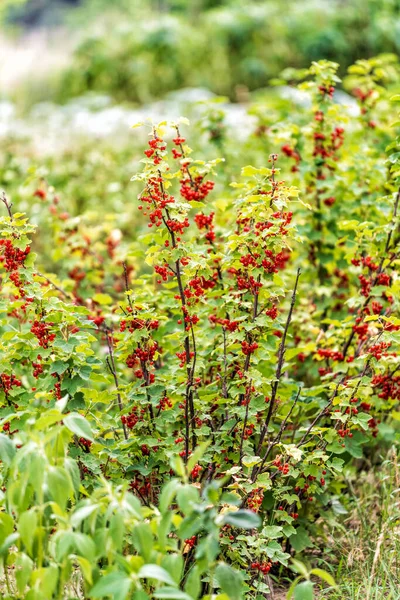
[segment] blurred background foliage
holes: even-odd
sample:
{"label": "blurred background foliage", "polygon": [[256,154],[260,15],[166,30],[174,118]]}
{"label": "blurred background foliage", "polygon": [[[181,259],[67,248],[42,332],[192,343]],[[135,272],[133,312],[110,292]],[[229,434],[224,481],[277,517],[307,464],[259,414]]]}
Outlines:
{"label": "blurred background foliage", "polygon": [[[143,103],[162,97],[171,90],[187,87],[203,87],[234,101],[240,99],[243,89],[254,90],[264,87],[286,67],[306,68],[312,61],[326,58],[340,63],[343,72],[359,58],[367,58],[385,52],[400,54],[400,0],[246,0],[101,0],[5,0],[1,15],[4,30],[20,33],[39,29],[67,31],[69,53],[68,61],[50,74],[48,83],[35,90],[40,99],[50,99],[63,102],[89,91],[106,93],[116,100]],[[53,42],[56,48],[63,42],[56,38]]]}

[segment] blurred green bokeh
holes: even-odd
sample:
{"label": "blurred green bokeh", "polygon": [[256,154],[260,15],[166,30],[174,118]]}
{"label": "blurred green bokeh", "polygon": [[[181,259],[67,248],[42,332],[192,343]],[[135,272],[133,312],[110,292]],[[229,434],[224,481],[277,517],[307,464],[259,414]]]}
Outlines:
{"label": "blurred green bokeh", "polygon": [[234,100],[244,87],[252,90],[264,87],[286,67],[307,67],[311,61],[326,58],[340,63],[342,72],[359,58],[367,58],[385,52],[400,54],[400,0],[257,0],[100,0],[6,0],[3,10],[3,20],[23,27],[64,25],[78,38],[71,61],[58,75],[52,94],[60,102],[91,90],[107,93],[119,101],[147,102],[172,90],[184,87],[205,87],[218,94],[227,96]]}

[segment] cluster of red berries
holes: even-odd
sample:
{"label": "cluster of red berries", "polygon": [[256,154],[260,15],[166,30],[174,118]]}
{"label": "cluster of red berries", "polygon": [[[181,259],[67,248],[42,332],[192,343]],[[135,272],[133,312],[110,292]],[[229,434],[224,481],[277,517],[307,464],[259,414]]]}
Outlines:
{"label": "cluster of red berries", "polygon": [[334,86],[330,86],[320,85],[319,87],[318,85],[318,90],[322,96],[327,96],[330,98],[332,98],[335,90],[335,87]]}
{"label": "cluster of red berries", "polygon": [[241,344],[243,354],[247,356],[255,352],[258,348],[259,347],[257,342],[248,343],[245,339]]}
{"label": "cluster of red berries", "polygon": [[361,273],[358,277],[359,280],[361,285],[361,289],[360,293],[365,297],[369,296],[371,290],[372,284],[371,280]]}
{"label": "cluster of red berries", "polygon": [[148,373],[148,367],[154,365],[153,361],[155,354],[159,348],[158,343],[150,340],[145,347],[137,347],[132,354],[129,355],[126,360],[126,365],[130,368],[135,369],[134,374],[138,379],[145,378],[145,384],[152,384],[155,379],[154,373]]}
{"label": "cluster of red berries", "polygon": [[195,177],[191,176],[188,169],[188,164],[182,163],[182,172],[186,175],[181,180],[180,195],[188,201],[203,201],[214,188],[214,182],[210,181],[204,181],[204,176],[199,175]]}
{"label": "cluster of red berries", "polygon": [[178,130],[177,131],[178,136],[172,139],[174,140],[172,140],[175,145],[179,147],[179,151],[175,148],[172,149],[172,154],[174,159],[179,159],[183,157],[184,157],[184,152],[183,147],[182,147],[186,140],[186,139],[180,136]]}
{"label": "cluster of red berries", "polygon": [[240,259],[241,264],[246,268],[253,267],[263,267],[266,272],[270,274],[276,273],[280,270],[285,268],[286,264],[290,257],[290,254],[286,251],[281,251],[275,254],[270,250],[266,250],[265,253],[267,258],[264,258],[260,263],[257,259],[261,258],[259,253],[255,253],[243,255]]}
{"label": "cluster of red berries", "polygon": [[53,342],[56,337],[55,333],[50,333],[51,327],[55,324],[51,322],[46,322],[35,320],[32,325],[30,330],[36,337],[40,346],[45,349],[49,348],[49,344]]}
{"label": "cluster of red berries", "polygon": [[[325,159],[330,157],[335,158],[335,154],[339,148],[344,144],[344,128],[336,126],[334,129],[329,138],[321,131],[316,131],[313,135],[315,142],[313,153],[313,157],[320,157],[325,163]],[[318,179],[325,179],[325,175],[320,173]],[[315,119],[322,123],[323,119]],[[319,110],[317,114],[319,114]]]}
{"label": "cluster of red berries", "polygon": [[198,276],[191,279],[188,283],[188,287],[184,290],[184,294],[187,299],[194,298],[199,298],[203,296],[207,290],[213,289],[216,284],[216,277],[211,279],[207,279],[203,276]]}
{"label": "cluster of red berries", "polygon": [[[164,265],[156,265],[154,268],[155,272],[161,277],[164,282],[168,280],[168,277],[170,277],[174,275],[174,274],[168,266]],[[161,280],[158,280],[158,283],[161,283]]]}
{"label": "cluster of red berries", "polygon": [[21,387],[22,383],[18,378],[13,375],[9,375],[5,373],[1,373],[3,374],[0,374],[1,386],[6,395],[14,387]]}
{"label": "cluster of red berries", "polygon": [[234,320],[230,320],[226,318],[218,318],[213,314],[209,316],[209,321],[214,324],[218,324],[228,331],[233,332],[239,329],[239,322]]}
{"label": "cluster of red berries", "polygon": [[120,239],[116,235],[110,234],[106,239],[107,253],[110,258],[114,258],[116,248],[118,247],[120,243]]}
{"label": "cluster of red berries", "polygon": [[53,390],[55,398],[58,400],[62,399],[61,384],[60,382],[57,382],[54,387],[54,390]]}
{"label": "cluster of red berries", "polygon": [[247,505],[249,509],[255,511],[253,512],[257,512],[260,508],[263,501],[264,496],[264,492],[262,488],[257,488],[250,493],[247,500]]}
{"label": "cluster of red berries", "polygon": [[251,423],[244,429],[243,434],[243,439],[246,440],[253,436],[255,428],[255,424]]}
{"label": "cluster of red berries", "polygon": [[256,253],[252,254],[248,254],[241,256],[240,261],[243,266],[247,268],[250,267],[257,267],[258,265],[257,259],[260,257],[260,254]]}
{"label": "cluster of red berries", "polygon": [[82,437],[81,436],[78,440],[79,444],[84,447],[87,451],[89,451],[92,444],[92,441],[86,439]]}
{"label": "cluster of red berries", "polygon": [[196,479],[202,470],[202,467],[199,465],[197,463],[191,472],[191,475],[192,479]]}
{"label": "cluster of red berries", "polygon": [[202,229],[208,230],[204,238],[211,243],[213,243],[215,239],[215,234],[213,226],[214,211],[207,216],[202,213],[195,214],[194,220],[199,230],[204,230]]}
{"label": "cluster of red berries", "polygon": [[[375,300],[371,302],[371,309],[373,314],[381,314],[381,313],[383,309],[383,305],[379,302]],[[370,315],[370,311],[369,307],[365,307],[365,312]]]}
{"label": "cluster of red berries", "polygon": [[88,316],[88,320],[90,320],[98,327],[100,327],[103,323],[105,321],[105,317],[102,315],[100,311],[97,312],[97,313]]}
{"label": "cluster of red berries", "polygon": [[[22,305],[7,312],[7,315],[15,318],[21,322],[25,321],[26,317],[26,314],[27,310],[31,303],[33,303],[34,299],[30,297],[26,298],[25,297],[25,301]],[[24,296],[23,290],[20,289],[20,296]]]}
{"label": "cluster of red berries", "polygon": [[278,456],[274,461],[273,463],[283,475],[287,475],[288,474],[290,469],[290,465],[288,463],[282,462],[282,460],[280,456]]}
{"label": "cluster of red berries", "polygon": [[150,342],[144,347],[137,347],[132,354],[127,357],[126,361],[126,365],[131,368],[134,368],[137,364],[138,361],[145,363],[147,361],[152,361],[157,350],[158,350],[158,346],[157,342]]}
{"label": "cluster of red berries", "polygon": [[43,367],[40,361],[42,360],[42,359],[41,355],[38,355],[37,358],[37,362],[32,362],[32,367],[34,368],[33,373],[33,377],[37,379],[43,372]]}
{"label": "cluster of red berries", "polygon": [[167,397],[165,396],[161,398],[159,403],[156,406],[156,408],[160,411],[166,410],[168,408],[172,408],[173,405],[171,400]]}
{"label": "cluster of red berries", "polygon": [[170,232],[176,233],[180,234],[180,235],[184,233],[185,228],[188,228],[190,224],[188,219],[186,216],[183,221],[180,221],[176,219],[171,219],[173,218],[166,219],[166,224]]}
{"label": "cluster of red berries", "polygon": [[[198,315],[194,314],[195,315],[190,315],[186,306],[182,306],[182,310],[184,314],[184,318],[185,328],[186,331],[190,331],[191,327],[199,322],[199,318]],[[178,322],[179,325],[182,324],[182,319],[179,319]],[[174,297],[179,300],[181,299],[179,295],[178,295]]]}
{"label": "cluster of red berries", "polygon": [[[182,368],[183,367],[186,365],[187,355],[186,356],[186,351],[180,351],[182,352],[177,352],[176,355],[180,360],[181,362],[179,366]],[[189,354],[189,358],[191,359],[194,358],[194,352],[190,352]]]}
{"label": "cluster of red berries", "polygon": [[285,268],[290,256],[289,252],[285,251],[281,251],[274,255],[272,251],[266,249],[265,255],[266,253],[267,258],[262,260],[261,265],[265,270],[268,274],[278,273],[279,270],[283,270]]}
{"label": "cluster of red berries", "polygon": [[354,88],[351,92],[359,99],[361,103],[365,103],[368,98],[372,96],[373,92],[372,88],[371,90],[364,91],[359,88]]}
{"label": "cluster of red berries", "polygon": [[361,260],[363,266],[368,268],[369,270],[374,272],[378,270],[379,266],[378,264],[373,262],[372,258],[369,256],[364,256],[366,257],[362,257]]}
{"label": "cluster of red berries", "polygon": [[192,548],[194,547],[197,541],[197,536],[195,535],[185,540],[185,544]]}
{"label": "cluster of red berries", "polygon": [[363,341],[367,339],[368,329],[369,331],[369,326],[367,322],[363,322],[363,318],[361,317],[357,317],[355,321],[355,325],[353,325],[353,329],[355,333],[359,336],[360,340]]}
{"label": "cluster of red berries", "polygon": [[148,143],[149,149],[145,150],[144,153],[149,159],[153,157],[153,161],[155,165],[159,165],[162,159],[160,154],[166,150],[166,145],[164,141],[160,138],[158,136],[154,136]]}
{"label": "cluster of red berries", "polygon": [[268,308],[265,312],[265,314],[268,316],[273,320],[274,320],[277,318],[278,314],[278,310],[277,306],[273,305],[269,310]]}
{"label": "cluster of red berries", "polygon": [[0,260],[7,272],[15,271],[22,267],[27,257],[30,252],[30,246],[27,246],[24,250],[14,247],[12,240],[0,239],[0,251],[2,247],[3,252],[0,256]]}
{"label": "cluster of red berries", "polygon": [[142,453],[143,456],[149,456],[150,454],[150,449],[146,444],[142,444],[140,449]]}
{"label": "cluster of red berries", "polygon": [[379,390],[378,397],[385,400],[393,399],[396,400],[400,400],[400,376],[396,376],[388,374],[380,374],[374,376],[371,382],[372,386],[373,386]]}
{"label": "cluster of red berries", "polygon": [[385,351],[390,347],[391,343],[392,342],[382,342],[373,345],[368,349],[368,353],[373,356],[378,360],[379,360],[383,357],[381,356],[386,356],[389,354]]}
{"label": "cluster of red berries", "polygon": [[228,271],[237,276],[237,286],[239,290],[247,290],[254,295],[258,295],[259,291],[263,286],[262,282],[256,280],[251,274],[250,276],[246,274],[242,275],[241,272],[233,268]]}
{"label": "cluster of red berries", "polygon": [[121,418],[122,423],[126,425],[129,429],[133,429],[139,420],[142,420],[145,413],[145,409],[140,409],[140,412],[138,408],[139,407],[133,407],[128,415],[123,415]]}
{"label": "cluster of red berries", "polygon": [[329,359],[340,362],[344,360],[344,356],[342,352],[341,351],[337,351],[330,349],[324,349],[320,348],[317,350],[317,354],[321,357],[328,359]]}
{"label": "cluster of red berries", "polygon": [[[10,436],[14,435],[14,434],[19,432],[19,429],[11,430],[11,424],[10,422],[6,422],[5,424],[4,422],[3,428],[2,428],[4,432],[8,434]],[[22,446],[18,445],[17,444],[17,448],[19,448]]]}
{"label": "cluster of red berries", "polygon": [[[169,194],[164,190],[162,177],[151,177],[148,182],[148,191],[149,195],[144,194],[140,196],[141,200],[150,206],[151,205],[155,206],[158,208],[165,209],[168,205],[176,203],[173,196]],[[139,204],[138,209],[143,211],[143,206]],[[147,212],[142,212],[146,217]]]}
{"label": "cluster of red berries", "polygon": [[159,325],[159,321],[155,319],[153,320],[148,320],[142,319],[135,317],[131,318],[133,319],[127,320],[121,320],[120,325],[120,332],[124,332],[126,329],[132,333],[133,331],[142,329],[153,330],[158,329]]}
{"label": "cluster of red berries", "polygon": [[341,438],[345,438],[346,436],[350,438],[354,437],[349,428],[340,428],[342,429],[338,429],[338,434]]}
{"label": "cluster of red berries", "polygon": [[389,274],[385,273],[379,273],[377,279],[377,285],[388,286],[390,286],[391,282],[391,279]]}
{"label": "cluster of red berries", "polygon": [[252,570],[256,570],[264,574],[268,574],[272,567],[272,563],[271,561],[267,561],[261,562],[256,561],[251,563],[250,567]]}
{"label": "cluster of red berries", "polygon": [[284,144],[281,149],[284,154],[288,157],[293,159],[295,161],[295,165],[291,168],[292,172],[294,172],[298,171],[298,164],[301,160],[300,155],[296,149],[294,148],[289,144]]}
{"label": "cluster of red berries", "polygon": [[34,197],[37,197],[41,199],[45,199],[47,195],[46,191],[44,189],[40,188],[37,188],[33,194]]}
{"label": "cluster of red berries", "polygon": [[74,267],[73,269],[69,271],[68,276],[77,283],[80,283],[86,277],[86,273],[82,270],[77,267]]}
{"label": "cluster of red berries", "polygon": [[137,491],[141,497],[149,497],[152,493],[154,491],[154,487],[149,479],[145,477],[143,482],[136,478],[130,482],[129,487],[130,491]]}

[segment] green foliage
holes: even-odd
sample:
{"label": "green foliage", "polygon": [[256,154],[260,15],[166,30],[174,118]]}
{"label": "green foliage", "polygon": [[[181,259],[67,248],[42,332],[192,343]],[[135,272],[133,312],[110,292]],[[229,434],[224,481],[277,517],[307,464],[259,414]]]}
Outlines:
{"label": "green foliage", "polygon": [[[255,117],[255,129],[241,145],[231,138],[222,111],[213,109],[201,122],[201,135],[192,152],[183,134],[188,121],[147,126],[148,144],[138,169],[128,165],[128,149],[89,154],[82,148],[82,166],[75,157],[60,161],[53,157],[38,171],[16,156],[14,141],[3,159],[0,178],[7,186],[1,223],[0,376],[0,449],[1,469],[0,556],[5,579],[4,597],[37,600],[56,598],[205,598],[258,598],[267,596],[271,579],[296,571],[300,578],[292,586],[293,598],[312,598],[319,581],[334,586],[327,566],[305,557],[325,547],[326,527],[336,527],[351,506],[347,477],[360,464],[376,461],[384,449],[399,441],[399,209],[400,193],[398,99],[389,88],[398,84],[399,68],[393,56],[383,56],[353,65],[343,83],[354,95],[352,111],[334,101],[338,65],[323,60],[304,71],[283,74],[291,81],[297,80],[305,104],[297,109],[291,100],[270,105],[262,96],[250,110]],[[227,154],[216,159],[216,149]],[[21,211],[32,213],[32,223]]]}
{"label": "green foliage", "polygon": [[[235,98],[244,86],[250,89],[263,88],[286,67],[302,68],[321,58],[338,61],[344,69],[358,59],[384,52],[399,52],[399,0],[354,0],[350,2],[306,0],[300,3],[291,0],[284,3],[277,1],[239,3],[235,1],[220,3],[190,2],[178,5],[170,2],[121,4],[119,16],[113,4],[105,19],[101,5],[82,7],[81,16],[86,32],[88,23],[95,21],[95,27],[88,31],[77,49],[73,63],[65,76],[60,92],[62,99],[91,90],[106,92],[119,99],[143,102],[180,87],[204,86],[219,94]],[[114,25],[110,31],[110,20]]]}

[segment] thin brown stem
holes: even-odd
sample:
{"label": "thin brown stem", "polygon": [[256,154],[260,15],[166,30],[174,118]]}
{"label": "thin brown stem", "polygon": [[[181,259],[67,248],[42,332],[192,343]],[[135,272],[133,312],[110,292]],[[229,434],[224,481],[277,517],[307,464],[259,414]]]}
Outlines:
{"label": "thin brown stem", "polygon": [[274,381],[272,385],[271,396],[269,404],[269,408],[265,422],[260,434],[260,438],[257,450],[257,454],[261,451],[262,445],[268,430],[269,423],[270,423],[275,405],[278,388],[282,374],[286,345],[286,339],[291,320],[296,299],[297,290],[300,273],[300,269],[298,269],[291,299],[291,302],[282,337],[278,352],[278,359]]}
{"label": "thin brown stem", "polygon": [[1,200],[4,204],[8,213],[8,215],[10,218],[11,219],[13,218],[12,211],[12,203],[9,202],[6,195],[4,191],[2,191]]}
{"label": "thin brown stem", "polygon": [[[120,411],[123,411],[123,406],[120,392],[119,391],[119,384],[118,377],[115,364],[112,342],[109,329],[105,326],[104,331],[106,338],[108,350],[108,360],[107,362],[112,375],[114,380],[115,386],[117,393],[117,400]],[[128,440],[128,434],[126,424],[122,421],[123,430],[125,439]]]}

